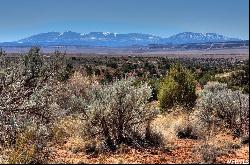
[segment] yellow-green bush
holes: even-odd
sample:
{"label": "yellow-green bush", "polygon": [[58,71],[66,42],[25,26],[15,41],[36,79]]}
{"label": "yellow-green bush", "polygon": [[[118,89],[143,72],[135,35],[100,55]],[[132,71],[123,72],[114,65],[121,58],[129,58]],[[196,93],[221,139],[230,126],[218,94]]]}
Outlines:
{"label": "yellow-green bush", "polygon": [[178,63],[173,65],[172,65],[163,82],[161,83],[158,96],[158,99],[160,103],[160,107],[162,111],[166,111],[166,110],[175,106],[175,105],[179,105],[190,108],[191,107],[195,105],[195,102],[197,97],[195,91],[195,80],[193,76],[190,71],[186,69]]}
{"label": "yellow-green bush", "polygon": [[15,145],[14,146],[10,148],[10,152],[8,155],[8,163],[13,164],[19,164],[38,163],[45,163],[47,158],[48,151],[46,147],[46,137],[42,134],[44,134],[42,129],[40,128],[33,127],[24,130],[20,132],[17,136]]}

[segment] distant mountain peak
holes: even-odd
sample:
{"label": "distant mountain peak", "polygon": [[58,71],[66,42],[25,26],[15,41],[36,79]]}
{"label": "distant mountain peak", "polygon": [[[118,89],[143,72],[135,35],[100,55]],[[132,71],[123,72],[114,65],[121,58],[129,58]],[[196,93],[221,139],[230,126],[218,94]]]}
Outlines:
{"label": "distant mountain peak", "polygon": [[16,41],[20,43],[41,44],[48,44],[55,43],[53,44],[74,45],[81,45],[104,46],[123,46],[138,45],[159,44],[163,44],[170,43],[175,44],[196,43],[215,42],[236,41],[240,41],[240,39],[226,37],[222,35],[215,33],[204,33],[184,32],[165,38],[150,34],[136,33],[121,34],[109,32],[96,32],[82,33],[74,32],[69,30],[62,33],[58,32],[52,32],[42,33],[30,36],[30,37]]}
{"label": "distant mountain peak", "polygon": [[176,44],[194,43],[198,43],[213,42],[218,42],[235,41],[240,41],[240,39],[235,38],[231,38],[215,33],[200,33],[188,32],[184,32],[172,36],[166,39],[170,42]]}

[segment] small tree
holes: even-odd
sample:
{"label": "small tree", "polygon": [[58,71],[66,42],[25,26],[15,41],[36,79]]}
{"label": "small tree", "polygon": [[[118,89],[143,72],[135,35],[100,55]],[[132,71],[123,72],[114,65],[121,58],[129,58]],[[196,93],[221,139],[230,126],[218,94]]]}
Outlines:
{"label": "small tree", "polygon": [[197,97],[195,91],[195,80],[193,76],[190,71],[181,66],[180,63],[178,63],[171,66],[169,71],[164,81],[161,83],[159,92],[158,97],[159,102],[160,100],[160,109],[161,107],[162,111],[165,111],[169,108],[171,108],[176,105],[181,105],[188,108],[193,107],[195,103]]}

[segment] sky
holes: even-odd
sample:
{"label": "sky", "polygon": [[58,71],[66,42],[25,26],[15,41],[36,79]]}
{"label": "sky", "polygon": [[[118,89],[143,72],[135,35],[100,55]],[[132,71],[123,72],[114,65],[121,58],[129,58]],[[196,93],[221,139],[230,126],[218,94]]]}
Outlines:
{"label": "sky", "polygon": [[135,32],[152,34],[164,37],[168,37],[181,32],[201,32],[199,33],[214,32],[230,37],[235,37],[243,39],[249,39],[249,0],[0,0],[0,42],[15,41],[38,33],[54,31],[58,32],[73,31],[82,33],[95,32],[107,32],[126,33]]}

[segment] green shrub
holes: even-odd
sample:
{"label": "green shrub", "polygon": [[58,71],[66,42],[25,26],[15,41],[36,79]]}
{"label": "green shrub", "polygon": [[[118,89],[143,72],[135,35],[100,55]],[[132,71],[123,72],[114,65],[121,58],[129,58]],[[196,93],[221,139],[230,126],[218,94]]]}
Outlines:
{"label": "green shrub", "polygon": [[185,107],[189,108],[195,105],[195,102],[197,97],[195,91],[195,80],[193,76],[190,71],[181,66],[178,62],[177,64],[172,65],[165,79],[161,84],[158,96],[158,98],[160,102],[160,107],[162,111],[166,111],[167,109],[171,108],[176,105],[181,105]]}

